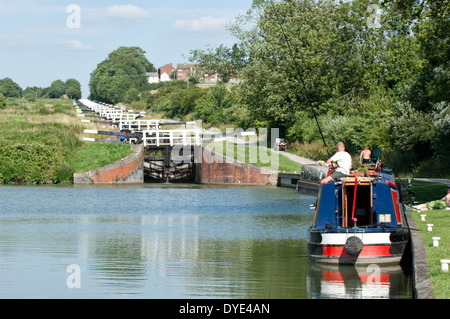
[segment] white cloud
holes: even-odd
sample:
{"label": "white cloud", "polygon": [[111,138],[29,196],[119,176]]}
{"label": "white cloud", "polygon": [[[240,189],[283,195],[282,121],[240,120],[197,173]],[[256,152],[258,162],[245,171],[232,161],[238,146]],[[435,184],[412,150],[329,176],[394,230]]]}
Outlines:
{"label": "white cloud", "polygon": [[77,40],[69,40],[71,41],[67,41],[67,45],[68,44],[70,48],[77,50],[90,50],[94,49],[94,46],[92,45],[88,45],[84,44]]}
{"label": "white cloud", "polygon": [[113,18],[119,19],[121,20],[132,21],[137,19],[140,20],[149,18],[150,16],[147,10],[131,5],[114,5],[110,7],[109,6],[106,10],[107,14],[108,17]]}
{"label": "white cloud", "polygon": [[227,18],[216,18],[209,16],[205,17],[202,17],[198,19],[186,20],[177,20],[174,25],[174,29],[178,30],[199,32],[202,31],[213,31],[223,29],[229,21]]}

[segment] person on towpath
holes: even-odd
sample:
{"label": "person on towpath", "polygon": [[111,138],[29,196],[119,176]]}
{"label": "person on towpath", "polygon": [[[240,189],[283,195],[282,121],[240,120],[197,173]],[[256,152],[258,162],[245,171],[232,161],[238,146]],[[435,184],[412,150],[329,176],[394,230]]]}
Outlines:
{"label": "person on towpath", "polygon": [[446,196],[445,196],[439,200],[437,200],[431,201],[426,203],[413,206],[411,207],[414,209],[418,211],[435,210],[445,210],[445,209],[449,210],[450,208],[450,186],[447,187],[447,192]]}

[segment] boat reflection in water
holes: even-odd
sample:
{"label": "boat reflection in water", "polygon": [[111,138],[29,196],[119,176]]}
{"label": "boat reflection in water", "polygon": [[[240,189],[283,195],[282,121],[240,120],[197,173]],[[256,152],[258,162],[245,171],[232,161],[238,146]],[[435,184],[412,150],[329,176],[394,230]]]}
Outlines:
{"label": "boat reflection in water", "polygon": [[357,266],[347,265],[339,265],[324,264],[309,262],[308,267],[307,286],[309,293],[313,299],[384,299],[411,298],[411,287],[410,276],[405,276],[405,269],[400,265],[383,266],[375,264]]}

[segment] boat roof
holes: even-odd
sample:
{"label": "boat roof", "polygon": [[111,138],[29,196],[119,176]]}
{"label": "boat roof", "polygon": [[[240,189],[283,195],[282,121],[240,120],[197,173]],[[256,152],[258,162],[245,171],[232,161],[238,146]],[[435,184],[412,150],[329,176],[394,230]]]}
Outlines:
{"label": "boat roof", "polygon": [[373,181],[386,182],[392,183],[394,186],[395,184],[394,174],[388,174],[380,172],[378,172],[374,175],[362,177],[363,176],[349,176],[343,177],[336,181],[334,182],[336,183],[341,182],[350,183],[354,183],[356,178],[358,183],[369,183]]}

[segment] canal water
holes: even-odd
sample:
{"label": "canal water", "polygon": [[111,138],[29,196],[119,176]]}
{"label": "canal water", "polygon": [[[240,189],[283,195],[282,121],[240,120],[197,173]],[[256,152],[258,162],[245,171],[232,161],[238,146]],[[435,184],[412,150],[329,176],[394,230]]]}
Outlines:
{"label": "canal water", "polygon": [[301,194],[293,189],[269,187],[233,187],[161,184],[157,185],[147,184],[130,186],[0,186],[0,298],[103,298],[169,299],[192,298],[210,299],[228,298],[254,299],[331,298],[411,298],[411,274],[401,267],[380,267],[376,265],[361,268],[349,267],[322,267],[307,261],[306,246],[307,228],[312,224],[314,211],[309,208],[315,200],[314,195]]}

